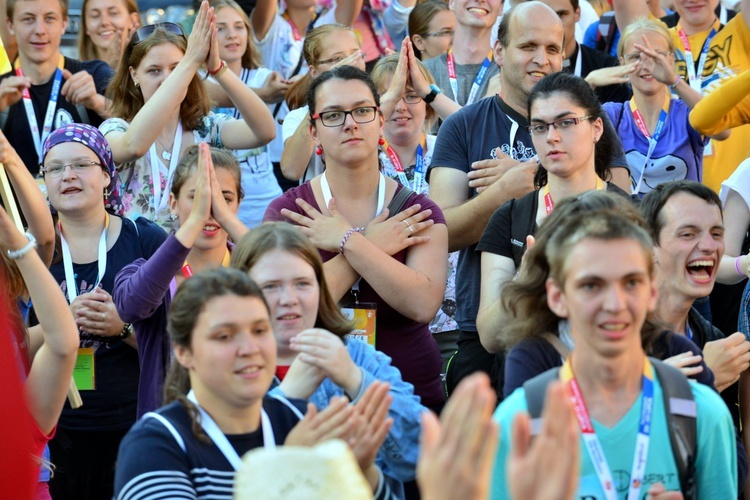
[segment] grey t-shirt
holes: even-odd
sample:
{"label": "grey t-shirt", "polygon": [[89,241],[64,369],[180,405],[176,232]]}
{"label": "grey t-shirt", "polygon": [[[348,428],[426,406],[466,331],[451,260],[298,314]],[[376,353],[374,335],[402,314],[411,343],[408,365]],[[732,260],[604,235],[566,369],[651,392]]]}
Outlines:
{"label": "grey t-shirt", "polygon": [[[447,58],[447,53],[434,58],[424,61],[424,63],[436,80],[436,84],[446,96],[450,98],[462,106],[465,106],[475,79],[483,64],[465,64],[467,65],[456,64],[456,76],[459,92],[458,98],[453,94],[448,73]],[[488,70],[480,86],[474,101],[475,102],[484,97],[491,79],[493,77],[499,73],[499,68],[492,59]]]}

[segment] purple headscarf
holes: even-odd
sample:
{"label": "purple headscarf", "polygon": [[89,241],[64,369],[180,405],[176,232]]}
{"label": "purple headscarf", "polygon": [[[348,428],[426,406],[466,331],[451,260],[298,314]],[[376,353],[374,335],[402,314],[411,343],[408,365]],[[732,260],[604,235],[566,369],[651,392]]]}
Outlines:
{"label": "purple headscarf", "polygon": [[123,212],[123,206],[121,198],[119,180],[110,147],[102,133],[95,127],[82,123],[71,123],[57,129],[48,136],[43,146],[42,161],[53,147],[62,143],[77,142],[86,146],[96,154],[102,164],[102,168],[108,172],[110,179],[110,183],[108,187],[108,194],[104,199],[105,209],[113,215],[122,216]]}

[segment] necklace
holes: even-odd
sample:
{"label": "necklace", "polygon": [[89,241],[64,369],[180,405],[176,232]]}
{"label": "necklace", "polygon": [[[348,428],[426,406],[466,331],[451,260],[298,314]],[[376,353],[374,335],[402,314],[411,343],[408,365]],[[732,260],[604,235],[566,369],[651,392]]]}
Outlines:
{"label": "necklace", "polygon": [[161,154],[161,156],[164,160],[168,162],[171,161],[172,154],[167,150],[172,150],[172,148],[174,144],[174,140],[173,139],[172,146],[172,147],[168,148],[164,146],[164,145],[158,137],[157,138],[156,140],[162,148],[163,150]]}

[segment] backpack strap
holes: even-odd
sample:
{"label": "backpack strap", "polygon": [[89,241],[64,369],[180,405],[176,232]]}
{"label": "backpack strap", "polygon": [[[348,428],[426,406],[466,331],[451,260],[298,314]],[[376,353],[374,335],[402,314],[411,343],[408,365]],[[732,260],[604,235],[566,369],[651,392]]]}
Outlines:
{"label": "backpack strap", "polygon": [[402,186],[402,188],[399,192],[395,194],[388,206],[389,216],[393,216],[401,211],[407,199],[415,192],[407,186]]}
{"label": "backpack strap", "polygon": [[617,27],[614,11],[610,11],[605,13],[601,16],[597,32],[596,49],[609,54],[610,49],[611,49]]}
{"label": "backpack strap", "polygon": [[678,369],[653,358],[649,358],[653,366],[662,388],[671,444],[676,464],[678,468],[681,488],[683,495],[686,500],[697,498],[697,491],[695,467],[697,447],[697,425],[696,421],[697,409],[695,400],[687,378]]}
{"label": "backpack strap", "polygon": [[528,412],[531,418],[531,435],[534,436],[540,433],[541,427],[541,417],[548,385],[553,381],[559,379],[559,367],[555,367],[523,383],[524,388]]}

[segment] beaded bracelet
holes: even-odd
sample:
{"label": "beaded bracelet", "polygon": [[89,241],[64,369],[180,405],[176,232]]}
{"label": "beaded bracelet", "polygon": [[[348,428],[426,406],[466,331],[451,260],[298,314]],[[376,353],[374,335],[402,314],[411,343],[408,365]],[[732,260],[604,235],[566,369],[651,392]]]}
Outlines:
{"label": "beaded bracelet", "polygon": [[19,259],[26,255],[29,251],[37,247],[37,243],[35,237],[30,232],[26,232],[25,235],[29,240],[27,244],[23,247],[19,249],[15,250],[7,250],[7,254],[9,258],[14,260]]}
{"label": "beaded bracelet", "polygon": [[735,269],[738,274],[739,275],[744,278],[748,276],[744,273],[741,268],[740,263],[742,256],[740,256],[735,259]]}
{"label": "beaded bracelet", "polygon": [[343,238],[340,244],[339,250],[340,254],[344,254],[344,247],[350,236],[356,232],[362,233],[365,229],[362,227],[356,227],[347,231]]}

